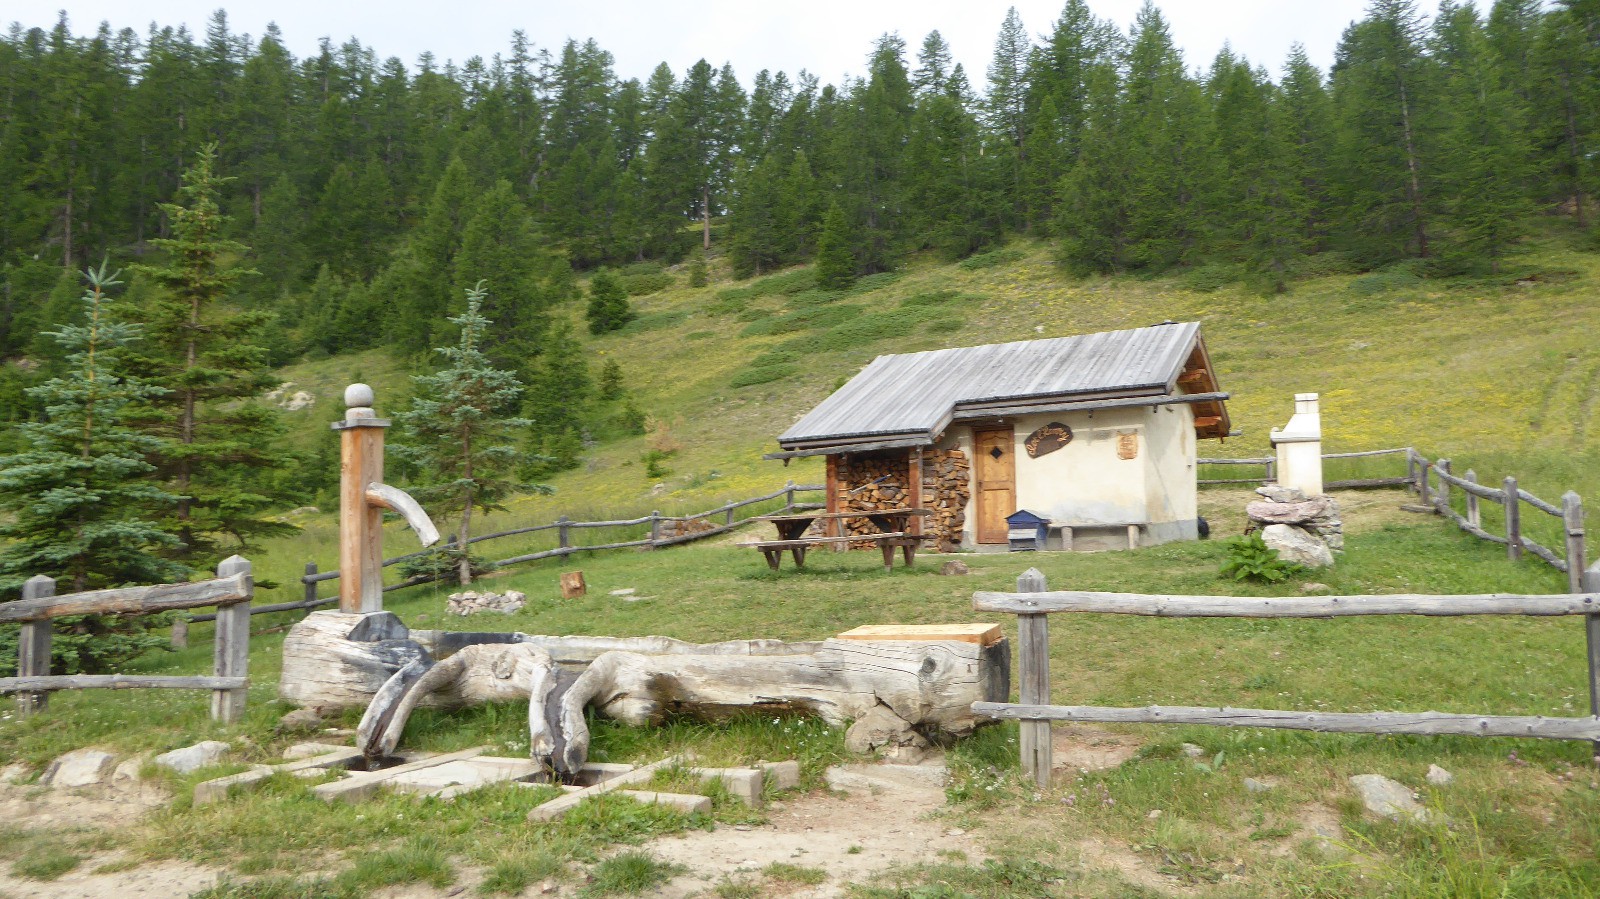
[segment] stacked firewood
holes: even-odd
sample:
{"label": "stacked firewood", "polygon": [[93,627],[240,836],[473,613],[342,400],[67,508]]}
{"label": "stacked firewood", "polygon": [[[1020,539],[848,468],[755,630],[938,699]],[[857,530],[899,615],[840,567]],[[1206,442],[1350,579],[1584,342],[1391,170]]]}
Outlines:
{"label": "stacked firewood", "polygon": [[[861,512],[910,507],[909,476],[909,460],[904,456],[896,454],[876,456],[859,455],[842,457],[838,466],[841,511]],[[877,532],[878,528],[869,519],[845,519],[843,534],[861,534]],[[851,548],[875,548],[875,542],[850,543]]]}
{"label": "stacked firewood", "polygon": [[933,510],[933,514],[924,520],[924,533],[936,536],[936,547],[942,552],[952,551],[960,545],[965,522],[965,509],[971,494],[970,477],[970,461],[960,449],[924,451],[922,464],[924,505]]}

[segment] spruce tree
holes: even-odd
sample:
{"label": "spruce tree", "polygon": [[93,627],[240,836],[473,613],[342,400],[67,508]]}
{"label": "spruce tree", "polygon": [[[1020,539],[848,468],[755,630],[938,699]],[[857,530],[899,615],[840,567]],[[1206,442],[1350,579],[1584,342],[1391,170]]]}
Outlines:
{"label": "spruce tree", "polygon": [[589,287],[589,300],[586,312],[590,334],[597,335],[620,329],[635,317],[629,303],[627,292],[621,281],[610,269],[602,268],[591,279]]}
{"label": "spruce tree", "polygon": [[[0,555],[0,588],[11,593],[27,578],[40,574],[57,578],[63,593],[107,587],[183,580],[186,569],[161,558],[159,552],[177,542],[154,519],[178,498],[151,483],[147,476],[154,467],[144,457],[157,449],[157,441],[132,429],[125,418],[131,404],[152,399],[162,391],[122,372],[125,352],[140,334],[137,326],[117,321],[105,292],[120,283],[105,265],[87,271],[81,323],[60,325],[51,335],[65,353],[65,372],[27,391],[45,407],[42,419],[16,424],[24,449],[0,459],[0,508],[9,516],[0,533],[7,543]],[[106,616],[61,619],[53,649],[56,669],[71,673],[105,671],[165,641],[144,632],[143,619]]]}
{"label": "spruce tree", "polygon": [[823,219],[817,242],[816,267],[816,278],[818,286],[826,290],[845,290],[855,281],[857,267],[853,251],[853,230],[839,204],[836,200],[829,208]]}
{"label": "spruce tree", "polygon": [[162,486],[180,497],[164,525],[179,539],[176,557],[206,568],[225,543],[241,549],[256,538],[293,532],[296,527],[263,517],[274,499],[253,486],[260,472],[281,467],[285,461],[274,445],[283,426],[275,410],[251,401],[279,383],[268,367],[267,351],[252,342],[272,318],[267,312],[231,308],[229,301],[237,280],[252,273],[229,263],[248,248],[223,236],[228,223],[217,202],[225,180],[215,173],[215,145],[207,145],[184,175],[177,203],[162,204],[173,237],[151,241],[169,255],[165,263],[138,267],[160,290],[141,313],[147,337],[145,350],[134,362],[135,370],[163,391],[144,401],[137,414],[141,428],[162,442],[153,457]]}
{"label": "spruce tree", "polygon": [[525,406],[532,434],[555,471],[577,465],[577,456],[582,447],[579,437],[594,389],[583,347],[566,322],[559,322],[548,334]]}
{"label": "spruce tree", "polygon": [[496,368],[480,347],[491,322],[480,313],[488,292],[482,280],[467,291],[466,311],[448,320],[461,330],[457,345],[435,349],[448,363],[438,372],[412,377],[417,392],[409,409],[397,416],[403,432],[393,451],[430,482],[411,491],[419,501],[448,515],[459,515],[455,564],[460,585],[472,583],[471,562],[466,551],[475,509],[486,513],[501,508],[500,502],[513,493],[528,489],[548,491],[548,487],[515,483],[506,476],[529,458],[512,443],[513,431],[529,426],[528,420],[510,416],[522,397],[523,387],[515,373]]}

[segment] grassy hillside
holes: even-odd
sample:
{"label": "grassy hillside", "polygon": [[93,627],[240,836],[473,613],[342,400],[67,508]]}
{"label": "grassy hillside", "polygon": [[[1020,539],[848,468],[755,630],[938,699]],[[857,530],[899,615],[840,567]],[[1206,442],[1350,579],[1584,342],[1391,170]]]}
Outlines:
{"label": "grassy hillside", "polygon": [[[640,408],[666,422],[682,450],[665,463],[669,477],[646,478],[641,437],[594,447],[580,469],[554,477],[555,495],[514,499],[509,512],[489,517],[482,529],[554,519],[697,511],[774,489],[785,480],[820,483],[821,460],[799,460],[787,468],[760,458],[785,428],[878,354],[1143,326],[1167,319],[1200,320],[1241,438],[1201,444],[1201,455],[1252,456],[1267,453],[1267,432],[1291,414],[1293,392],[1321,392],[1327,452],[1407,445],[1456,460],[1457,472],[1474,467],[1486,482],[1515,473],[1525,487],[1552,499],[1569,487],[1600,498],[1600,423],[1595,421],[1600,355],[1589,336],[1600,331],[1599,256],[1571,251],[1557,235],[1531,245],[1512,273],[1496,281],[1425,281],[1403,268],[1359,275],[1329,274],[1300,281],[1287,295],[1268,296],[1234,285],[1206,291],[1205,271],[1175,278],[1069,278],[1054,265],[1046,245],[1026,241],[952,266],[919,259],[898,272],[865,278],[844,295],[815,291],[808,267],[737,283],[716,272],[708,288],[689,289],[685,271],[676,271],[674,287],[633,300],[638,319],[621,331],[587,341],[594,369],[614,358]],[[351,380],[364,379],[378,387],[380,413],[403,407],[413,364],[375,351],[291,365],[281,375],[317,398],[311,408],[289,413],[300,446],[334,440],[325,427],[341,413],[340,390]],[[334,561],[332,533],[324,515],[299,517],[308,532],[270,546],[267,577],[287,581],[309,558],[328,568]],[[581,323],[581,305],[575,303],[561,311]]]}

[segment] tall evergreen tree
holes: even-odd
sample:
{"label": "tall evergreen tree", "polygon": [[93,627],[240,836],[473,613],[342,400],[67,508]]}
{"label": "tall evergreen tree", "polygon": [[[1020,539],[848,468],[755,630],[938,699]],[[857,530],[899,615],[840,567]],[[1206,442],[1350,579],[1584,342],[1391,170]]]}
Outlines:
{"label": "tall evergreen tree", "polygon": [[520,490],[549,488],[515,483],[507,475],[528,458],[512,442],[513,431],[528,426],[528,420],[509,416],[522,398],[523,386],[515,374],[495,367],[480,345],[492,322],[479,311],[489,294],[482,280],[467,291],[466,310],[449,321],[461,330],[457,345],[435,349],[448,363],[438,372],[412,377],[417,391],[409,409],[397,416],[404,431],[394,451],[431,482],[411,490],[419,501],[459,516],[456,545],[459,555],[454,561],[460,585],[467,586],[472,580],[471,563],[466,550],[470,538],[473,512],[498,510],[503,499]]}
{"label": "tall evergreen tree", "polygon": [[140,337],[139,327],[119,321],[106,292],[120,283],[105,265],[84,272],[89,286],[81,298],[79,323],[60,325],[50,334],[66,354],[64,373],[28,390],[45,407],[43,419],[19,424],[24,449],[0,460],[0,504],[12,517],[0,530],[7,543],[0,555],[0,589],[11,591],[30,576],[47,575],[64,581],[65,593],[133,583],[150,583],[183,579],[186,570],[161,558],[157,551],[177,542],[153,520],[179,498],[159,488],[146,477],[154,468],[144,457],[158,449],[156,440],[133,429],[127,420],[130,405],[151,400],[164,391],[122,372],[128,347]]}
{"label": "tall evergreen tree", "polygon": [[611,270],[602,268],[592,277],[589,287],[589,301],[586,312],[590,333],[596,335],[619,329],[632,320],[634,316],[629,305],[627,292],[621,281]]}
{"label": "tall evergreen tree", "polygon": [[137,359],[138,370],[163,392],[148,399],[139,414],[146,432],[161,439],[161,448],[154,454],[160,479],[179,498],[166,525],[178,538],[177,557],[205,566],[225,541],[243,547],[255,538],[294,531],[294,527],[264,517],[274,500],[253,486],[253,475],[284,464],[272,443],[282,426],[274,411],[252,401],[278,382],[269,369],[266,350],[251,341],[271,319],[267,312],[233,310],[228,304],[237,280],[254,272],[235,267],[228,261],[248,248],[223,236],[228,222],[218,206],[218,196],[226,180],[215,173],[215,147],[208,145],[197,154],[193,166],[184,172],[178,203],[162,204],[174,237],[152,241],[169,257],[163,263],[139,267],[161,290],[142,313],[149,350]]}

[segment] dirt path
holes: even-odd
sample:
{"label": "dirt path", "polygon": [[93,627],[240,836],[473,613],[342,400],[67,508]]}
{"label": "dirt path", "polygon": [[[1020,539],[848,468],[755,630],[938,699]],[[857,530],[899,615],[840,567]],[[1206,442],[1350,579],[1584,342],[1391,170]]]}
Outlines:
{"label": "dirt path", "polygon": [[894,865],[982,858],[984,853],[975,838],[935,815],[945,804],[941,766],[848,765],[829,773],[839,792],[818,792],[773,804],[766,826],[719,826],[712,832],[699,831],[657,839],[643,848],[654,856],[685,867],[689,871],[668,883],[658,895],[672,899],[709,895],[717,884],[727,880],[762,881],[761,870],[775,863],[820,869],[828,875],[823,883],[781,890],[783,896],[811,899],[842,896],[848,883],[863,880]]}

